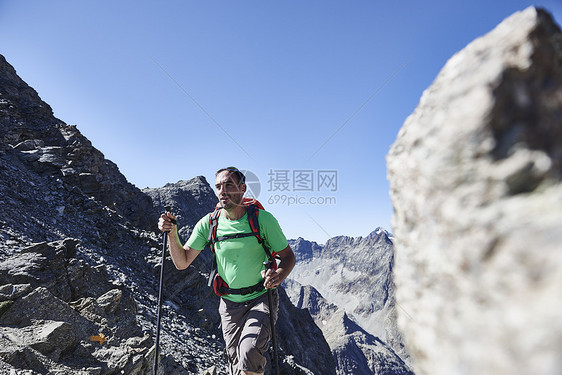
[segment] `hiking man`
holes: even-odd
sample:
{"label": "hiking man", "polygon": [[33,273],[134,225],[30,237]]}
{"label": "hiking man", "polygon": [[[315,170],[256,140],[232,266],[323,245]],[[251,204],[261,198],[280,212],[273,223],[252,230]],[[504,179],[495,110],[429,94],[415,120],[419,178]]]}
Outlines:
{"label": "hiking man", "polygon": [[[266,362],[265,354],[271,337],[272,328],[269,314],[273,313],[273,320],[276,321],[279,302],[278,292],[274,289],[289,275],[295,264],[295,256],[277,221],[271,213],[260,209],[258,213],[259,223],[259,235],[263,240],[266,248],[260,244],[256,236],[252,234],[235,238],[228,238],[212,243],[216,259],[219,283],[227,286],[228,294],[222,295],[219,307],[223,334],[226,345],[231,375],[258,375],[264,373]],[[215,188],[221,206],[216,213],[220,215],[216,223],[216,238],[225,237],[229,235],[252,232],[249,216],[250,208],[242,202],[247,188],[244,174],[234,167],[217,170]],[[213,214],[209,214],[200,219],[187,242],[183,246],[179,238],[176,225],[172,223],[173,215],[167,213],[160,216],[158,229],[168,233],[169,247],[172,260],[177,269],[184,269],[188,267],[209,242]],[[267,251],[276,252],[280,259],[279,265],[265,270],[264,262],[271,261]],[[272,312],[267,297],[271,297]],[[215,293],[220,294],[215,286]]]}

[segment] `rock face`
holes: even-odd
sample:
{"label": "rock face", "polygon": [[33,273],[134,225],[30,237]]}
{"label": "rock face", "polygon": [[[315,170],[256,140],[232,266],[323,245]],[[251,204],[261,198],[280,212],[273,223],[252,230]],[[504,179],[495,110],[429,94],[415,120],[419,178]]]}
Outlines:
{"label": "rock face", "polygon": [[[183,243],[188,239],[196,222],[204,216],[214,210],[218,200],[216,195],[206,180],[202,175],[189,180],[183,180],[176,183],[169,183],[160,188],[148,188],[141,190],[146,194],[152,198],[154,208],[160,212],[164,212],[164,206],[170,206],[172,212],[177,219],[178,225],[178,232]],[[211,252],[205,251],[194,261],[194,266],[204,272],[209,272],[211,265]]]}
{"label": "rock face", "polygon": [[[329,346],[322,333],[307,310],[293,305],[285,292],[283,288],[279,288],[280,296],[279,319],[276,325],[276,333],[281,347],[280,356],[283,360],[280,366],[280,374],[286,374],[293,373],[307,375],[317,374],[336,375],[336,365],[334,359],[331,355]],[[297,364],[307,364],[307,368],[300,366]],[[271,369],[265,373],[274,373]]]}
{"label": "rock face", "polygon": [[405,311],[398,310],[400,324],[417,374],[556,374],[562,372],[562,321],[558,318],[562,305],[562,184],[562,34],[548,13],[531,7],[508,18],[488,34],[474,41],[448,61],[433,83],[424,93],[416,110],[406,121],[387,157],[388,175],[395,212],[392,220],[396,249],[395,272],[397,299]]}

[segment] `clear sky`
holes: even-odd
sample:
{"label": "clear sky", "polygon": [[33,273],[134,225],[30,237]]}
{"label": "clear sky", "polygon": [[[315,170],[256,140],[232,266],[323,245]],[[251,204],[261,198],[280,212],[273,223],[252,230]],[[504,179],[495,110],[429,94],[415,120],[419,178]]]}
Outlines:
{"label": "clear sky", "polygon": [[562,6],[558,0],[545,0],[539,3],[519,0],[429,1],[305,0],[261,1],[118,1],[0,0],[0,52],[53,109],[56,117],[75,126],[139,188],[156,187],[202,175],[213,185],[215,170],[232,164],[258,177],[251,185],[259,200],[278,218],[288,238],[302,237],[322,243],[336,235],[365,236],[380,225],[390,231],[392,204],[389,197],[385,157],[406,117],[413,112],[423,91],[429,86],[448,59],[474,39],[488,32],[509,15],[532,4],[546,7],[561,24]]}

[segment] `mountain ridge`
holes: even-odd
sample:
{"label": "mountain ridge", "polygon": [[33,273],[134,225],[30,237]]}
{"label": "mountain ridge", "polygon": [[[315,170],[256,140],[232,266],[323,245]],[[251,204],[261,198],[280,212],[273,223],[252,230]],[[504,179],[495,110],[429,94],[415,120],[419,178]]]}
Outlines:
{"label": "mountain ridge", "polygon": [[[396,324],[396,307],[392,277],[392,268],[394,257],[392,234],[379,227],[364,237],[337,236],[328,240],[325,245],[319,245],[313,241],[308,241],[301,237],[290,241],[299,262],[283,285],[295,306],[308,309],[318,326],[322,329],[336,359],[338,374],[359,373],[412,374],[408,363],[409,357]],[[375,342],[387,342],[384,349],[375,349]]]}

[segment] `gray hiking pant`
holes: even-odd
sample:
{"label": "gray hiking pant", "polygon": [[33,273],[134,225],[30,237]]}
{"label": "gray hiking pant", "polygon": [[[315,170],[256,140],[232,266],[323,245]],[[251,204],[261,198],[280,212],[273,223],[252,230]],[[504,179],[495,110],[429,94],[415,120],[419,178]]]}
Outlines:
{"label": "gray hiking pant", "polygon": [[[219,307],[219,312],[221,317],[223,336],[225,340],[231,375],[239,375],[244,371],[261,373],[265,371],[266,360],[265,356],[271,336],[271,331],[269,313],[268,295],[267,293],[250,301],[239,303],[226,300],[222,297]],[[271,294],[274,313],[274,319],[276,322],[279,303],[279,298],[277,290],[271,290]]]}

